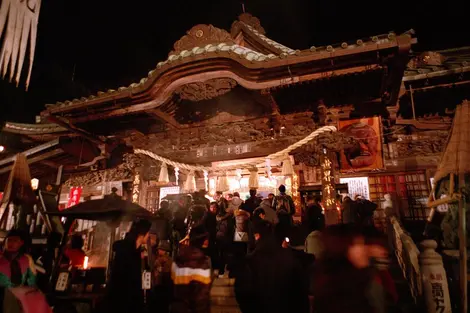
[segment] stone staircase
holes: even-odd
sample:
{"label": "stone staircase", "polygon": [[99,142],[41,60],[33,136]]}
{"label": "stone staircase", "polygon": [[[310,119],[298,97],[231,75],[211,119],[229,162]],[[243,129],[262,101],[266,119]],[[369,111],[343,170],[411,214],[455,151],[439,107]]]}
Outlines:
{"label": "stone staircase", "polygon": [[223,278],[216,278],[213,283],[211,291],[211,313],[241,313],[235,298],[234,289],[234,279],[230,279],[225,277]]}

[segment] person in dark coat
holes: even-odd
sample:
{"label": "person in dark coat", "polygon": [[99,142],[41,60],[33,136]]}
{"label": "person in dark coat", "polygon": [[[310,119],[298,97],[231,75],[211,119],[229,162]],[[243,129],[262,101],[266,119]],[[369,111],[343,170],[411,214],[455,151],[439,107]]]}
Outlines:
{"label": "person in dark coat", "polygon": [[308,195],[307,198],[307,206],[305,212],[305,219],[303,222],[304,227],[309,230],[311,231],[311,225],[316,223],[316,221],[314,220],[320,219],[324,219],[323,211],[321,205],[321,197],[316,197],[313,195]]}
{"label": "person in dark coat", "polygon": [[357,206],[356,204],[350,197],[346,196],[343,201],[342,206],[341,204],[342,209],[341,210],[342,216],[342,220],[343,224],[358,224],[359,222],[359,216],[357,210]]}
{"label": "person in dark coat", "polygon": [[251,215],[253,215],[254,210],[259,207],[259,206],[261,203],[261,199],[255,195],[257,193],[256,189],[250,189],[249,194],[250,192],[250,197],[245,201],[244,210],[248,212]]}
{"label": "person in dark coat", "polygon": [[216,242],[217,234],[217,219],[218,207],[217,202],[212,202],[210,205],[210,209],[206,216],[205,221],[205,228],[209,235],[209,246],[208,248],[210,258],[211,256],[212,267],[217,269],[218,259],[218,255]]}
{"label": "person in dark coat", "polygon": [[144,220],[140,220],[132,224],[131,230],[126,235],[125,239],[118,241],[113,245],[114,257],[111,267],[111,275],[107,285],[106,306],[108,313],[139,313],[144,312],[144,294],[142,288],[142,265],[141,248],[143,244],[147,242],[151,225],[150,221]]}
{"label": "person in dark coat", "polygon": [[323,313],[375,313],[384,312],[385,304],[383,292],[379,285],[375,284],[376,272],[370,265],[370,250],[367,245],[364,237],[357,228],[351,225],[338,224],[327,227],[323,234],[324,249],[322,257],[316,265],[312,275],[311,294],[313,298],[313,306],[314,312]]}
{"label": "person in dark coat", "polygon": [[174,297],[171,309],[171,313],[206,313],[210,312],[210,289],[212,281],[211,264],[210,259],[204,254],[203,250],[209,243],[209,236],[202,224],[191,229],[189,236],[189,245],[180,246],[179,252],[172,265],[171,276],[174,287]]}
{"label": "person in dark coat", "polygon": [[289,249],[282,248],[276,241],[273,236],[271,224],[265,221],[259,221],[254,226],[255,237],[257,241],[255,250],[246,257],[243,270],[237,276],[235,283],[235,294],[241,310],[244,313],[288,313],[293,312],[300,313],[304,313],[308,312],[308,288],[302,268],[300,264]]}

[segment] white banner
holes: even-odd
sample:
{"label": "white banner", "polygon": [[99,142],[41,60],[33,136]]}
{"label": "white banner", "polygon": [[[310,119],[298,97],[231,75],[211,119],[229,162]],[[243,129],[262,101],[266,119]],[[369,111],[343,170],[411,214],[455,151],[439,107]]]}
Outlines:
{"label": "white banner", "polygon": [[348,192],[351,198],[353,198],[357,195],[361,195],[364,199],[370,200],[369,189],[368,177],[353,177],[351,178],[340,178],[340,183],[342,184],[347,183],[348,185]]}
{"label": "white banner", "polygon": [[165,196],[173,194],[179,194],[180,192],[180,187],[178,186],[174,186],[176,187],[164,187],[160,188],[160,189],[159,204]]}

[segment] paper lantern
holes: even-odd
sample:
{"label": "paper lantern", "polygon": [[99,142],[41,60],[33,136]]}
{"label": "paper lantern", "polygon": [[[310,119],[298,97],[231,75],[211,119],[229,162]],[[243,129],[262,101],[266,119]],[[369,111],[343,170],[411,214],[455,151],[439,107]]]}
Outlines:
{"label": "paper lantern", "polygon": [[37,190],[39,186],[39,180],[37,178],[33,178],[32,180],[31,178],[31,186],[33,190]]}
{"label": "paper lantern", "polygon": [[162,163],[159,176],[159,182],[167,183],[169,182],[169,178],[167,165],[166,163]]}

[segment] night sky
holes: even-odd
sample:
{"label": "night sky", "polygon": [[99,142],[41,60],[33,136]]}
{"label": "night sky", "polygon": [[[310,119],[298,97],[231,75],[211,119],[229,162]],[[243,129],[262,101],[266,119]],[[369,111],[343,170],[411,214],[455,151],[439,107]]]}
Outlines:
{"label": "night sky", "polygon": [[[147,1],[85,0],[44,0],[41,8],[35,60],[29,92],[24,92],[24,80],[19,88],[5,81],[0,81],[0,121],[8,120],[33,123],[35,115],[42,111],[45,104],[87,96],[100,90],[113,89],[138,81],[160,61],[165,60],[174,43],[195,24],[209,24],[229,30],[232,23],[242,11],[241,1],[237,0],[171,0],[167,2],[160,0]],[[418,51],[442,49],[470,45],[469,25],[467,14],[463,6],[464,1],[449,1],[433,4],[429,1],[388,1],[290,0],[244,0],[246,11],[259,18],[269,37],[291,48],[300,49],[348,41],[392,31],[399,33],[412,28],[416,30],[419,43],[414,49]]]}

